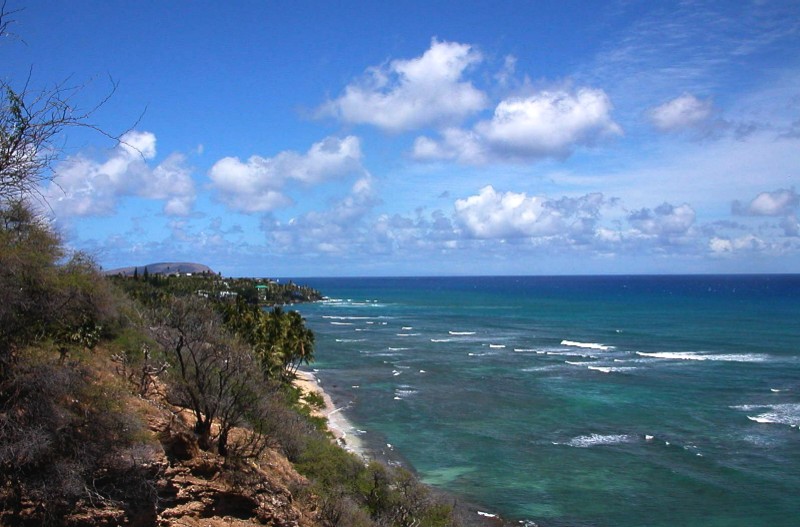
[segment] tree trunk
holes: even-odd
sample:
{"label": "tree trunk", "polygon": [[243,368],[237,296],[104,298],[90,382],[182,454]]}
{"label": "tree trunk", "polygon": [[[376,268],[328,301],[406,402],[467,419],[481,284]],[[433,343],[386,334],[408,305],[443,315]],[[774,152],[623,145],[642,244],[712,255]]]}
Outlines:
{"label": "tree trunk", "polygon": [[198,420],[195,425],[195,432],[197,436],[198,440],[198,445],[201,450],[208,451],[211,447],[211,422],[204,420]]}
{"label": "tree trunk", "polygon": [[227,428],[223,428],[218,439],[218,443],[217,447],[218,451],[218,454],[222,456],[226,456],[228,451],[227,446],[228,435],[229,431]]}

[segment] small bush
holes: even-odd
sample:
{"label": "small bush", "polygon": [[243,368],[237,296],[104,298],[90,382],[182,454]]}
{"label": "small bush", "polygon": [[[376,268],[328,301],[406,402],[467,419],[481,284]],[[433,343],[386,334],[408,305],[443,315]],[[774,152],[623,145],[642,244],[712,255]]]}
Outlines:
{"label": "small bush", "polygon": [[120,386],[98,379],[80,364],[56,364],[47,353],[30,349],[20,355],[12,376],[4,384],[0,393],[0,512],[0,523],[16,524],[27,502],[39,503],[35,510],[24,513],[33,521],[42,525],[57,525],[82,501],[94,503],[114,502],[128,495],[154,504],[154,494],[130,490],[148,488],[148,475],[131,462],[137,458],[132,453],[146,436],[138,416],[127,411],[123,401],[124,393]]}
{"label": "small bush", "polygon": [[326,436],[318,435],[307,440],[305,449],[301,454],[295,466],[300,473],[307,476],[323,488],[331,489],[340,487],[355,491],[355,484],[359,475],[364,469],[364,462],[354,454],[348,452],[334,444]]}
{"label": "small bush", "polygon": [[311,408],[316,409],[325,409],[325,402],[324,397],[320,394],[316,392],[311,391],[304,394],[302,398]]}

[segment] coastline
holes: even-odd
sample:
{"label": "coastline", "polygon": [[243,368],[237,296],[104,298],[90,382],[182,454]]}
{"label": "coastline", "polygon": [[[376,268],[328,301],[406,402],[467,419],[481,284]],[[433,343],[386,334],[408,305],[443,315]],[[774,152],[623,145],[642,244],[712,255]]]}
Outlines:
{"label": "coastline", "polygon": [[312,415],[327,418],[327,427],[337,443],[346,450],[355,454],[364,459],[368,458],[362,442],[356,433],[356,429],[343,413],[346,405],[337,407],[330,395],[324,389],[319,380],[313,372],[298,369],[293,385],[305,392],[315,393],[322,397],[325,408],[312,410]]}
{"label": "coastline", "polygon": [[[344,449],[358,456],[366,462],[376,458],[375,452],[368,451],[367,447],[357,434],[357,430],[344,414],[347,405],[336,406],[331,396],[323,387],[319,379],[313,372],[304,370],[297,370],[293,384],[304,392],[311,392],[320,395],[324,402],[324,408],[312,410],[312,415],[326,418],[328,431],[332,434],[337,444]],[[464,527],[503,527],[511,524],[504,521],[499,515],[485,512],[483,508],[462,500],[446,492],[429,486],[431,491],[441,496],[448,496],[453,500],[456,514]],[[384,458],[384,462],[390,461]]]}

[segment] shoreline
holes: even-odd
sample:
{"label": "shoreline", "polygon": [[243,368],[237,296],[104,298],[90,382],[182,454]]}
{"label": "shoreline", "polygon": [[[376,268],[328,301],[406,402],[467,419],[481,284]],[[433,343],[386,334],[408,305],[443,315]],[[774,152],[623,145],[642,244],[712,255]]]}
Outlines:
{"label": "shoreline", "polygon": [[324,390],[319,379],[313,372],[298,369],[293,384],[304,392],[316,393],[323,398],[325,408],[312,410],[312,415],[326,418],[328,431],[332,434],[337,444],[346,450],[366,460],[370,458],[367,454],[363,443],[356,433],[356,429],[343,413],[348,405],[336,406],[329,393]]}
{"label": "shoreline", "polygon": [[[365,462],[372,460],[382,460],[391,464],[389,459],[369,450],[357,433],[358,429],[345,417],[344,410],[348,409],[348,404],[336,406],[331,396],[323,387],[319,379],[312,371],[298,370],[293,384],[304,392],[312,392],[321,396],[325,405],[323,409],[312,409],[312,415],[326,418],[328,431],[333,435],[335,441],[341,448],[358,456]],[[457,498],[446,491],[426,485],[433,492],[442,496],[449,496],[455,500],[455,512],[465,527],[499,527],[511,525],[496,514],[485,512],[483,508]]]}

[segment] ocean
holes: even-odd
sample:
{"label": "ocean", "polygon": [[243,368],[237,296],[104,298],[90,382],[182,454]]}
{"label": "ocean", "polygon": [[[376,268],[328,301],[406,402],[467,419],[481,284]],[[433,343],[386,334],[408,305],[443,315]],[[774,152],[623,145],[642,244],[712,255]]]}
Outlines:
{"label": "ocean", "polygon": [[520,525],[616,527],[655,526],[800,526],[800,275],[728,276],[482,277],[296,279],[325,293],[326,301],[297,306],[316,335],[316,376],[349,418],[369,452],[412,468],[423,481]]}

